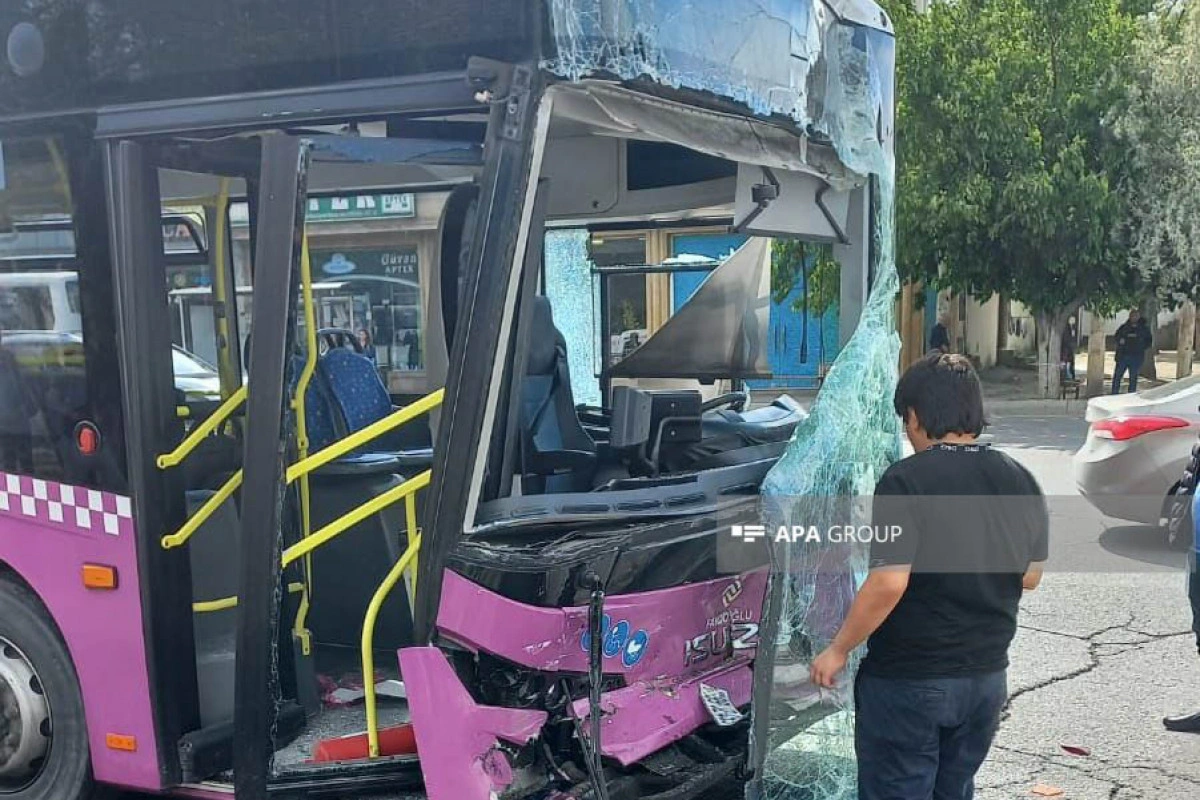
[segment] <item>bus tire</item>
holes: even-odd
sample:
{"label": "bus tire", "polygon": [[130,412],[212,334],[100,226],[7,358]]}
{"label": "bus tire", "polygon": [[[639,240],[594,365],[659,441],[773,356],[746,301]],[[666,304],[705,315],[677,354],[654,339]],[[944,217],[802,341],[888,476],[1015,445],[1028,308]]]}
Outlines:
{"label": "bus tire", "polygon": [[[91,773],[89,741],[81,694],[75,667],[52,619],[36,595],[15,580],[0,574],[0,684],[0,715],[0,733],[7,731],[6,737],[0,737],[0,796],[7,800],[94,800],[97,796]],[[19,731],[15,740],[12,735],[14,729]],[[29,738],[40,734],[44,739]]]}

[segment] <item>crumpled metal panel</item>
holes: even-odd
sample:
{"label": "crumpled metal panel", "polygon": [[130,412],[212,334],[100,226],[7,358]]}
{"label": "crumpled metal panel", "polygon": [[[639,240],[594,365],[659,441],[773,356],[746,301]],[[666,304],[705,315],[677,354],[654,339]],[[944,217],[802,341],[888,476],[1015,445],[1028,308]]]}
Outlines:
{"label": "crumpled metal panel", "polygon": [[625,378],[656,378],[713,379],[771,377],[767,355],[770,297],[770,239],[753,236],[706,278],[699,288],[675,314],[641,346],[614,366],[610,375]]}
{"label": "crumpled metal panel", "polygon": [[[782,115],[828,139],[837,139],[844,125],[839,116],[856,103],[840,73],[847,67],[845,47],[847,35],[862,58],[856,65],[872,95],[870,106],[862,108],[883,123],[877,137],[890,147],[892,111],[892,66],[884,56],[866,45],[869,37],[891,38],[890,24],[881,10],[868,0],[848,0],[830,5],[820,0],[727,0],[719,4],[679,0],[549,0],[553,53],[542,64],[545,69],[564,78],[615,77],[626,80],[642,79],[677,89],[705,92],[741,105],[758,115]],[[875,26],[862,24],[868,20],[878,20]]]}

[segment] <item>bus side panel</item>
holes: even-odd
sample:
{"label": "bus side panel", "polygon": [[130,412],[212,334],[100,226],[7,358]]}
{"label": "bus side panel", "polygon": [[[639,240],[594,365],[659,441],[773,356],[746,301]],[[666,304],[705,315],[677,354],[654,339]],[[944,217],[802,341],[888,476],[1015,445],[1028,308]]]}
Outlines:
{"label": "bus side panel", "polygon": [[[148,681],[133,519],[130,498],[105,492],[0,472],[0,560],[13,569],[39,596],[62,633],[78,674],[88,730],[94,776],[99,782],[152,790],[161,788]],[[116,590],[90,590],[83,585],[82,569],[86,563],[116,568]],[[108,746],[108,734],[120,735],[123,750]]]}

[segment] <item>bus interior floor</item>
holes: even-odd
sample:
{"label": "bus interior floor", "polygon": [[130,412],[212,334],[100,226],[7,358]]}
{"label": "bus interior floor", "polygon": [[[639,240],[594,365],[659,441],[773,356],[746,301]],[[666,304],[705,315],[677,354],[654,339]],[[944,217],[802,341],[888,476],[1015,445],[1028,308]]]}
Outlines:
{"label": "bus interior floor", "polygon": [[[275,771],[296,769],[309,765],[318,744],[325,740],[366,733],[366,714],[362,702],[350,705],[336,706],[326,706],[314,717],[309,720],[305,729],[290,743],[275,752]],[[407,704],[402,701],[388,700],[380,698],[377,703],[378,727],[384,729],[408,722],[410,718]]]}

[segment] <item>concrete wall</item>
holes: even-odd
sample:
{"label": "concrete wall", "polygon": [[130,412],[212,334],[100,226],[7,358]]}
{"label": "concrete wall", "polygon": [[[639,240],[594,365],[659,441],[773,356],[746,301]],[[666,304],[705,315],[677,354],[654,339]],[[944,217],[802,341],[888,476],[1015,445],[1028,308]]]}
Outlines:
{"label": "concrete wall", "polygon": [[968,298],[966,305],[964,340],[964,352],[975,358],[980,367],[987,368],[995,365],[998,347],[998,329],[1000,314],[1000,299],[997,295],[981,303],[972,297]]}
{"label": "concrete wall", "polygon": [[997,359],[1000,300],[996,295],[983,303],[970,296],[944,291],[938,294],[938,317],[947,320],[953,350],[971,356],[981,368],[987,368],[995,365]]}
{"label": "concrete wall", "polygon": [[[1173,331],[1177,318],[1178,312],[1163,310],[1158,314],[1158,331]],[[1125,322],[1128,315],[1126,311],[1122,311],[1111,317],[1105,319],[1104,328],[1106,336],[1113,336],[1119,326]],[[1082,311],[1080,315],[1080,331],[1090,330],[1091,320],[1090,312]],[[1170,346],[1174,346],[1174,334],[1170,338]]]}
{"label": "concrete wall", "polygon": [[1018,356],[1026,356],[1035,354],[1036,348],[1036,321],[1031,310],[1021,303],[1011,300],[1010,304],[1006,348]]}

